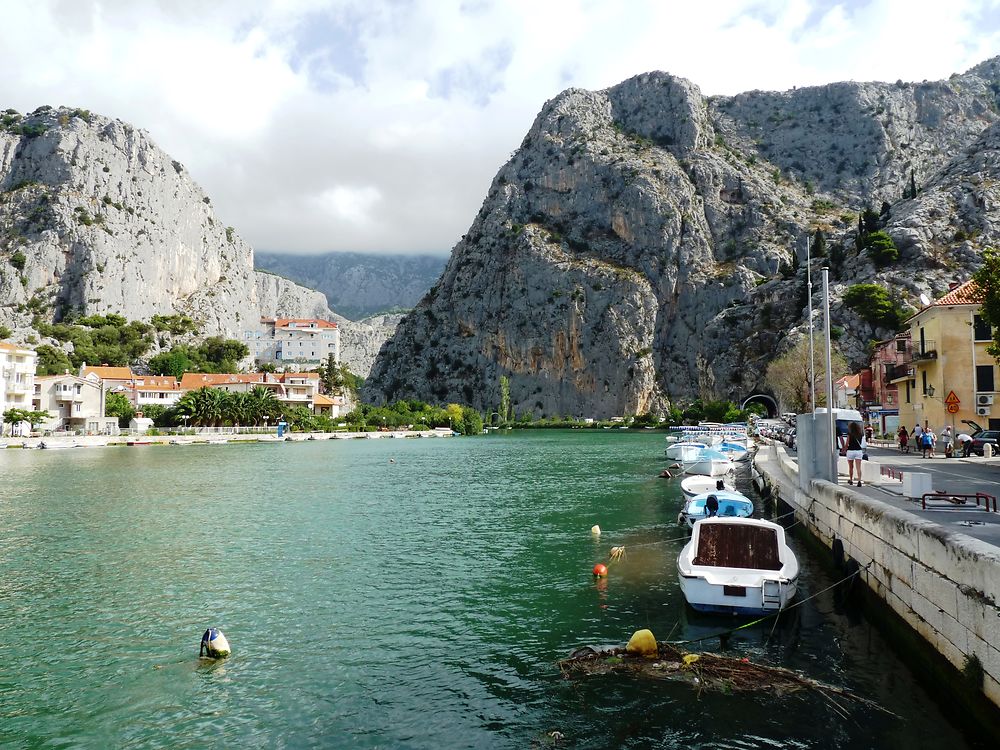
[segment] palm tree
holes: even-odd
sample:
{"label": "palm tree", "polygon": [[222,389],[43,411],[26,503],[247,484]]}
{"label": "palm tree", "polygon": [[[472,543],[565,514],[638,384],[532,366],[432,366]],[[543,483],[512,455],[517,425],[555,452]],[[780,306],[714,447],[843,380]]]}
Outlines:
{"label": "palm tree", "polygon": [[252,421],[254,425],[258,425],[262,422],[265,415],[271,418],[276,417],[281,412],[281,405],[272,390],[263,386],[257,385],[248,394],[248,421]]}
{"label": "palm tree", "polygon": [[192,424],[200,426],[215,425],[221,422],[223,417],[223,407],[227,395],[225,391],[206,386],[187,393],[178,401],[176,408],[177,413],[182,416],[188,416],[191,420]]}

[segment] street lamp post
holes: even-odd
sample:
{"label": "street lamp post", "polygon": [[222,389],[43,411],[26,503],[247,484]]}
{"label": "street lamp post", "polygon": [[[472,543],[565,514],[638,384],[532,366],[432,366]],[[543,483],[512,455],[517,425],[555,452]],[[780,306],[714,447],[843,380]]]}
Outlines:
{"label": "street lamp post", "polygon": [[807,234],[806,240],[807,250],[807,281],[808,303],[809,345],[809,350],[810,362],[809,366],[810,388],[811,399],[810,404],[810,410],[815,414],[816,402],[814,360],[814,340],[813,317],[812,298],[813,292],[811,278],[811,237]]}
{"label": "street lamp post", "polygon": [[825,265],[822,269],[823,289],[823,298],[825,333],[826,392],[828,427],[833,444],[826,446],[830,464],[830,481],[837,483],[837,461],[836,436],[834,427],[832,363],[830,306],[829,299],[829,270]]}

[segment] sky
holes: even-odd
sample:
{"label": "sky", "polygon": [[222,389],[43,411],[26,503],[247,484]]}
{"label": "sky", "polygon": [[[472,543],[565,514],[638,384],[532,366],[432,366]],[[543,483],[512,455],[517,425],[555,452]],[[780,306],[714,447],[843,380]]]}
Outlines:
{"label": "sky", "polygon": [[602,89],[640,73],[658,69],[692,80],[708,96],[756,89],[779,90],[846,80],[939,80],[1000,54],[1000,0],[566,0],[0,0],[0,107],[28,112],[44,104],[81,107],[140,126],[165,150],[184,164],[210,196],[218,215],[259,251],[310,253],[337,251],[446,254],[469,228],[497,171],[516,149],[544,102],[568,87]]}

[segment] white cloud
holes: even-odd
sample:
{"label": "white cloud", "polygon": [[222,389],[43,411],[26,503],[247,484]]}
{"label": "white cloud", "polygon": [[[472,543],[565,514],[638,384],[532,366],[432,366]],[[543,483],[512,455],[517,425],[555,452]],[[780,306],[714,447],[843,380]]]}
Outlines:
{"label": "white cloud", "polygon": [[943,79],[1000,52],[1000,17],[995,0],[955,0],[945,5],[923,0],[722,0],[687,3],[651,0],[221,0],[207,4],[197,0],[36,0],[30,3],[6,1],[0,35],[0,106],[29,111],[44,103],[81,106],[126,120],[147,130],[205,186],[223,219],[259,249],[316,252],[328,250],[447,251],[469,226],[497,169],[521,140],[543,102],[567,87],[602,88],[654,68],[692,79],[706,94],[731,94],[753,88],[780,89],[845,80]]}

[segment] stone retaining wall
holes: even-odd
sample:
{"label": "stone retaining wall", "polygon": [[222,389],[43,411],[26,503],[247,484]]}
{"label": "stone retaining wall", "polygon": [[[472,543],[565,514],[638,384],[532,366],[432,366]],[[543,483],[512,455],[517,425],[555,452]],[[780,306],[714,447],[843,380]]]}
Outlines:
{"label": "stone retaining wall", "polygon": [[964,669],[970,656],[976,656],[983,667],[983,694],[1000,708],[1000,549],[843,487],[821,480],[812,481],[810,493],[798,489],[797,466],[779,445],[761,449],[754,463],[780,499],[796,510],[796,517],[829,548],[840,539],[846,556],[861,566],[860,579],[958,670]]}

